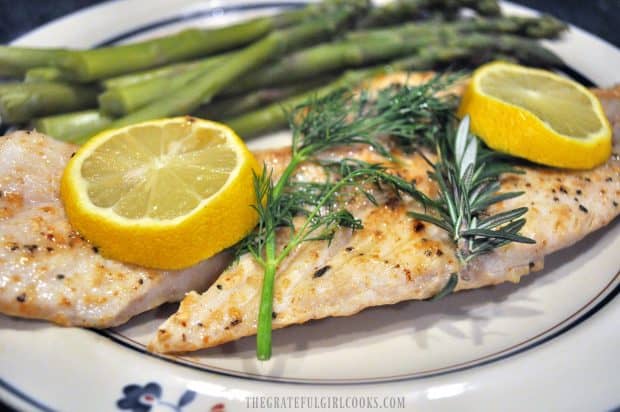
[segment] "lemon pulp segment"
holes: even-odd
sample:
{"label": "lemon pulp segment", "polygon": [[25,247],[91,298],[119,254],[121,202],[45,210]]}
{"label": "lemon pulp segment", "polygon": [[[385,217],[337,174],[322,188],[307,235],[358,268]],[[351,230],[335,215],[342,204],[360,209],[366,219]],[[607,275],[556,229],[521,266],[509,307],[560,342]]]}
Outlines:
{"label": "lemon pulp segment", "polygon": [[534,72],[523,76],[512,76],[509,70],[499,69],[481,78],[479,82],[480,89],[483,93],[528,110],[560,134],[579,138],[598,132],[600,128],[600,120],[592,110],[587,110],[591,103],[587,95],[580,90],[561,80],[550,81],[549,76]]}

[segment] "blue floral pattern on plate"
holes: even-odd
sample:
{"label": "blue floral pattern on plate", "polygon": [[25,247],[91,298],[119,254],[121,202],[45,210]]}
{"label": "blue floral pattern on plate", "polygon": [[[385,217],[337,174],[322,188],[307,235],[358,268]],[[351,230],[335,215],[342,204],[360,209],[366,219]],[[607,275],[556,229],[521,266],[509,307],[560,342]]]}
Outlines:
{"label": "blue floral pattern on plate", "polygon": [[169,402],[162,399],[162,388],[158,383],[150,382],[143,386],[135,384],[126,385],[123,389],[123,393],[124,397],[118,400],[116,404],[119,410],[129,410],[133,412],[151,412],[155,410],[162,411],[167,411],[182,412],[183,407],[191,403],[196,398],[196,392],[189,390],[185,391],[176,403]]}

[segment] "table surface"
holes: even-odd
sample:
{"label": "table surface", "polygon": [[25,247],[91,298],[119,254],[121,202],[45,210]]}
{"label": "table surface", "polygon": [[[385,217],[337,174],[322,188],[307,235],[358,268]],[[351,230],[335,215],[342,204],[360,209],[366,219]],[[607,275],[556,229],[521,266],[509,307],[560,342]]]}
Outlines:
{"label": "table surface", "polygon": [[[620,0],[512,0],[513,3],[521,4],[545,12],[584,29],[604,39],[620,48],[620,30],[616,30],[620,22]],[[0,43],[5,44],[35,28],[52,20],[85,7],[104,2],[101,0],[60,0],[56,1],[38,0],[21,1],[9,0],[0,0]],[[0,411],[14,411],[0,401]]]}

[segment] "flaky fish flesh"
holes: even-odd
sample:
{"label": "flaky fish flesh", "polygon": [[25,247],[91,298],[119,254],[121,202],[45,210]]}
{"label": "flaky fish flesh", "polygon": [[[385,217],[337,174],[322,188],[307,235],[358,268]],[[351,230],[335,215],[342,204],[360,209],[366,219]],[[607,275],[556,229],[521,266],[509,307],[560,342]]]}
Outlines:
{"label": "flaky fish flesh", "polygon": [[[314,241],[303,243],[283,261],[276,274],[273,310],[273,329],[332,316],[349,316],[369,307],[432,297],[442,289],[453,272],[460,272],[457,290],[477,288],[509,281],[518,282],[523,275],[542,269],[544,256],[573,244],[588,234],[611,222],[620,213],[620,87],[613,90],[597,91],[614,127],[614,154],[606,164],[589,171],[567,171],[533,166],[523,167],[524,175],[502,175],[500,191],[524,191],[525,195],[493,205],[492,213],[524,206],[528,207],[527,222],[520,233],[535,240],[535,244],[512,243],[475,259],[463,270],[459,265],[454,245],[446,233],[436,226],[407,217],[407,211],[422,211],[420,204],[411,198],[386,198],[378,208],[362,199],[349,205],[354,215],[363,221],[364,229],[353,232],[347,229],[339,230],[332,242]],[[245,255],[223,273],[203,295],[192,291],[183,299],[177,312],[164,322],[149,345],[149,350],[157,352],[183,352],[212,347],[256,333],[263,270],[250,255]],[[419,154],[401,157],[399,164],[387,165],[406,180],[415,180],[417,187],[431,197],[436,196],[437,188],[427,177],[428,165]],[[275,177],[289,161],[289,148],[257,153],[258,159],[273,169]],[[367,148],[359,147],[345,151],[333,151],[327,155],[334,159],[346,156],[385,164],[385,160]],[[308,164],[298,170],[296,178],[311,181],[323,177],[320,167]]]}
{"label": "flaky fish flesh", "polygon": [[[59,324],[102,328],[122,324],[132,317],[168,301],[178,301],[190,290],[204,291],[214,279],[208,275],[217,269],[217,262],[205,262],[186,270],[178,271],[158,271],[125,264],[102,257],[96,249],[72,229],[66,217],[59,195],[61,174],[68,160],[75,151],[76,146],[54,140],[39,133],[19,131],[0,138],[0,313],[22,317],[48,320]],[[221,265],[226,260],[219,257]]]}

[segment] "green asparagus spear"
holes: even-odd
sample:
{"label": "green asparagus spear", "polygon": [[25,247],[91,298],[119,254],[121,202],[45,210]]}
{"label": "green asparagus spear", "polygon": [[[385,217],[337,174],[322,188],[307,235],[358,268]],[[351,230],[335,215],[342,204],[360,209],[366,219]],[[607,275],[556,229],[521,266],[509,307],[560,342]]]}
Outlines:
{"label": "green asparagus spear", "polygon": [[284,84],[294,83],[326,73],[333,72],[346,67],[359,67],[387,59],[405,55],[430,42],[436,40],[436,36],[431,38],[420,36],[416,38],[391,34],[386,34],[363,41],[351,41],[347,40],[331,43],[323,44],[303,50],[286,57],[276,64],[261,69],[243,79],[224,91],[224,95],[234,95],[261,88]]}
{"label": "green asparagus spear", "polygon": [[163,39],[158,39],[147,42],[114,47],[89,50],[76,55],[70,60],[66,60],[62,67],[70,75],[78,81],[85,82],[109,77],[133,71],[221,51],[247,42],[260,37],[272,29],[269,19],[263,19],[237,25],[226,27],[208,32],[196,29],[188,29],[174,36]]}
{"label": "green asparagus spear", "polygon": [[247,139],[285,126],[287,121],[286,112],[313,97],[321,97],[341,88],[346,87],[350,87],[358,83],[366,77],[370,76],[372,70],[350,70],[334,81],[323,87],[309,91],[303,93],[272,104],[263,108],[235,117],[223,120],[241,137]]}
{"label": "green asparagus spear", "polygon": [[509,34],[513,34],[535,39],[549,39],[558,37],[560,34],[567,30],[568,26],[559,20],[549,15],[545,15],[538,17],[509,16],[485,19],[477,18],[455,22],[456,29],[462,32],[491,32]]}
{"label": "green asparagus spear", "polygon": [[3,123],[18,123],[25,122],[33,118],[51,114],[67,112],[96,106],[97,89],[91,87],[49,82],[50,83],[16,83],[2,84],[0,88],[0,118]]}
{"label": "green asparagus spear", "polygon": [[100,83],[105,90],[114,89],[118,89],[144,82],[157,79],[166,78],[172,78],[182,74],[200,65],[206,60],[211,61],[219,56],[225,55],[227,54],[222,54],[215,56],[209,56],[209,57],[191,61],[171,64],[153,69],[149,69],[118,76],[102,80]]}
{"label": "green asparagus spear", "polygon": [[560,67],[564,66],[563,60],[550,50],[542,46],[539,42],[529,39],[508,35],[500,35],[495,38],[494,48],[500,52],[513,57],[523,63],[536,66],[549,67]]}
{"label": "green asparagus spear", "polygon": [[7,46],[0,46],[0,75],[21,75],[29,68],[48,66],[60,67],[74,81],[87,82],[183,60],[214,53],[247,44],[263,36],[272,30],[297,24],[315,16],[320,16],[334,4],[339,4],[342,0],[327,0],[325,4],[313,4],[299,10],[288,11],[277,15],[259,18],[220,28],[203,30],[199,29],[188,29],[172,35],[127,45],[115,46],[83,51],[76,51],[61,49],[38,49]]}
{"label": "green asparagus spear", "polygon": [[[329,81],[325,79],[320,79],[296,86],[279,89],[264,89],[244,96],[227,99],[221,99],[209,105],[203,106],[193,113],[194,116],[216,120],[220,120],[226,117],[240,114],[291,96],[316,87]],[[71,141],[73,136],[78,135],[91,134],[108,126],[115,119],[103,114],[98,110],[87,110],[43,117],[32,121],[30,126],[41,132],[63,141]]]}
{"label": "green asparagus spear", "polygon": [[199,117],[216,120],[220,120],[245,113],[266,105],[273,103],[318,87],[329,83],[334,79],[322,78],[314,79],[300,84],[281,88],[261,89],[244,95],[221,99],[216,100],[209,104],[202,106],[195,111],[193,115]]}
{"label": "green asparagus spear", "polygon": [[234,51],[182,66],[171,67],[166,72],[162,71],[149,79],[122,87],[114,87],[99,95],[98,99],[101,111],[106,114],[114,116],[122,116],[130,113],[162,97],[173,93],[193,80],[200,76],[207,75],[210,70],[229,59]]}
{"label": "green asparagus spear", "polygon": [[63,82],[68,80],[64,74],[63,71],[55,67],[35,67],[26,71],[24,79],[25,82]]}
{"label": "green asparagus spear", "polygon": [[[156,118],[191,113],[203,102],[208,101],[222,89],[249,70],[269,60],[280,56],[295,49],[331,36],[361,10],[365,10],[369,6],[366,0],[356,2],[349,2],[344,6],[335,7],[329,14],[320,19],[313,20],[292,28],[274,31],[262,39],[234,53],[224,62],[213,69],[208,76],[203,76],[178,90],[173,94],[164,99],[154,102],[134,112],[111,123],[108,127],[114,128]],[[87,140],[90,134],[73,136],[74,141],[81,143]]]}
{"label": "green asparagus spear", "polygon": [[247,43],[268,33],[273,27],[270,19],[262,18],[253,21],[207,31],[198,29],[188,29],[174,35],[138,43],[88,50],[72,54],[70,58],[63,60],[60,66],[73,80],[80,82],[87,82],[174,62],[214,53]]}
{"label": "green asparagus spear", "polygon": [[347,33],[346,38],[352,40],[365,40],[377,36],[392,35],[396,34],[414,36],[432,33],[440,34],[446,31],[464,33],[494,33],[513,34],[531,38],[554,38],[567,29],[566,25],[560,21],[550,16],[532,17],[510,16],[491,18],[474,18],[451,22],[432,21],[420,23],[409,23],[394,27],[370,30],[355,31]]}
{"label": "green asparagus spear", "polygon": [[0,77],[5,76],[12,76],[14,77],[23,75],[27,69],[38,67],[44,67],[59,64],[72,52],[64,49],[45,49],[5,46],[0,46]]}
{"label": "green asparagus spear", "polygon": [[30,125],[40,132],[64,141],[69,137],[78,133],[83,133],[88,134],[106,126],[114,119],[101,114],[98,110],[85,110],[87,111],[74,112],[51,116],[43,117],[32,121]]}
{"label": "green asparagus spear", "polygon": [[493,36],[477,33],[473,33],[457,38],[447,39],[443,44],[438,43],[429,47],[418,50],[414,55],[393,61],[389,65],[395,70],[424,70],[436,67],[438,63],[448,63],[452,64],[460,62],[475,66],[494,60],[508,60],[526,63],[533,66],[546,67],[562,67],[564,63],[561,58],[534,40],[511,35],[501,35]]}
{"label": "green asparagus spear", "polygon": [[481,15],[486,16],[496,16],[500,15],[500,8],[497,0],[394,0],[381,7],[374,8],[369,14],[359,21],[357,27],[364,28],[392,25],[406,21],[423,17],[435,11],[440,11],[444,15],[454,15],[461,8],[470,8],[476,11]]}

